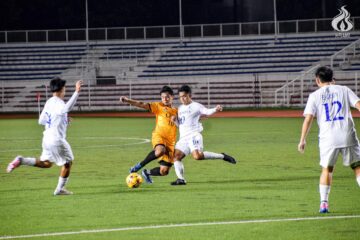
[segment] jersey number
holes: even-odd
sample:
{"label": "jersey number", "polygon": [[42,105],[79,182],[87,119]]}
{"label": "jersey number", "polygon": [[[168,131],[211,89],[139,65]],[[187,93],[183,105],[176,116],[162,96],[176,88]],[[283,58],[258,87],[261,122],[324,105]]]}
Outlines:
{"label": "jersey number", "polygon": [[51,126],[52,121],[51,116],[52,115],[47,112],[45,112],[45,113],[47,117],[46,123],[48,126],[49,129]]}
{"label": "jersey number", "polygon": [[326,118],[327,123],[328,121],[332,121],[343,120],[344,118],[344,117],[339,115],[340,112],[342,108],[342,106],[341,102],[337,101],[335,101],[331,103],[333,104],[331,105],[337,105],[337,111],[334,118],[331,120],[330,114],[329,111],[329,107],[328,103],[323,104],[325,108]]}
{"label": "jersey number", "polygon": [[183,124],[185,121],[185,116],[182,116],[182,117],[178,119],[179,125]]}

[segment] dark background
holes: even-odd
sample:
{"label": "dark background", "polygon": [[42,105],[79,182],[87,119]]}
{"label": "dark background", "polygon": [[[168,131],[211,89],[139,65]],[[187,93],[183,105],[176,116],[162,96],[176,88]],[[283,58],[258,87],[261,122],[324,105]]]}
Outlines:
{"label": "dark background", "polygon": [[[0,30],[49,29],[78,28],[85,28],[85,0],[0,0]],[[89,28],[102,27],[148,26],[168,25],[179,25],[179,9],[178,0],[88,0],[89,18]],[[183,18],[183,24],[195,24],[264,21],[273,21],[273,0],[182,0]],[[360,0],[277,0],[277,12],[278,20],[309,19],[316,18],[332,18],[339,13],[338,9],[343,5],[347,5],[346,9],[350,12],[351,16],[360,16]]]}

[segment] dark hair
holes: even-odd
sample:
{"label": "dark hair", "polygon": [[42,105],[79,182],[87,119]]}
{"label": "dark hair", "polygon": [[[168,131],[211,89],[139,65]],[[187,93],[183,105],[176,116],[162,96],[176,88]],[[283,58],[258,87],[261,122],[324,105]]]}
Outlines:
{"label": "dark hair", "polygon": [[51,92],[56,92],[61,91],[61,89],[65,86],[66,82],[66,80],[64,80],[58,77],[56,77],[50,81],[50,88]]}
{"label": "dark hair", "polygon": [[326,66],[322,66],[318,68],[315,73],[315,76],[319,78],[322,83],[327,82],[332,82],[333,80],[333,72],[331,68]]}
{"label": "dark hair", "polygon": [[191,90],[190,86],[186,85],[182,85],[178,90],[179,94],[180,92],[184,92],[188,94],[191,94]]}
{"label": "dark hair", "polygon": [[163,86],[160,92],[160,96],[162,93],[168,93],[173,96],[174,94],[172,88],[168,86]]}

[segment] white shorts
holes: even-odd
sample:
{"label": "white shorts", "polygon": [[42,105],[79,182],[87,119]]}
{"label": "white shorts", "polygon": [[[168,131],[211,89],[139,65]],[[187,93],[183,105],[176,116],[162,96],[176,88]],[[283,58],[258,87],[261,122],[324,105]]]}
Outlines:
{"label": "white shorts", "polygon": [[340,152],[343,158],[343,165],[345,166],[349,166],[354,163],[360,161],[360,148],[359,144],[353,146],[342,148],[321,148],[320,146],[320,165],[325,168],[331,166],[335,166],[335,165]]}
{"label": "white shorts", "polygon": [[201,134],[199,133],[195,133],[179,139],[175,146],[175,149],[177,149],[184,153],[185,155],[189,155],[191,153],[195,150],[203,151],[203,138]]}
{"label": "white shorts", "polygon": [[42,153],[40,157],[40,161],[45,161],[47,160],[54,163],[59,166],[62,166],[67,163],[71,162],[74,158],[73,153],[69,144],[66,140],[56,141],[47,141],[43,140],[42,147],[43,149]]}

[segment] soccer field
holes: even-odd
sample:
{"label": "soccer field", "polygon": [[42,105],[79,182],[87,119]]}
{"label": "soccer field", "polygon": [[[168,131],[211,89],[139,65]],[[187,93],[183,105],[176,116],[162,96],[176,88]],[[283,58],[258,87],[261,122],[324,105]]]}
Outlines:
{"label": "soccer field", "polygon": [[[320,169],[318,164],[317,129],[315,123],[308,139],[308,147],[304,155],[298,154],[297,149],[302,119],[292,118],[211,118],[204,122],[204,145],[206,150],[229,153],[239,161],[235,166],[222,161],[196,161],[188,157],[184,161],[187,186],[170,186],[170,182],[176,179],[173,169],[167,177],[154,177],[154,185],[143,183],[139,189],[130,189],[124,184],[129,168],[144,157],[151,149],[150,139],[155,120],[146,118],[75,118],[68,130],[68,139],[73,149],[75,159],[68,187],[75,195],[54,197],[52,193],[57,183],[60,168],[42,169],[22,166],[10,174],[5,173],[7,163],[19,154],[26,156],[39,156],[41,152],[42,127],[38,125],[36,119],[16,120],[0,120],[0,239],[10,236],[25,239],[156,239],[227,239],[360,239],[360,190],[350,168],[346,168],[338,161],[330,196],[330,213],[325,215],[318,214],[319,201],[318,184]],[[157,162],[151,162],[146,168],[156,167]],[[360,120],[354,119],[359,133]]]}

